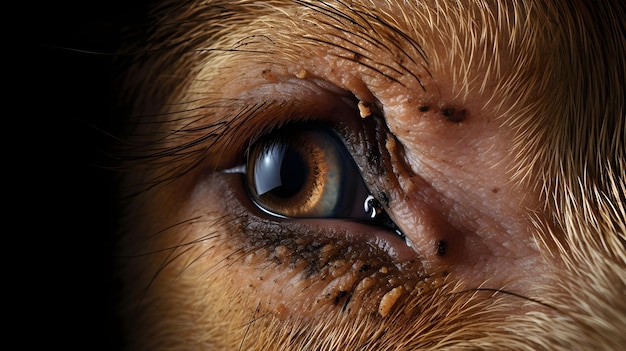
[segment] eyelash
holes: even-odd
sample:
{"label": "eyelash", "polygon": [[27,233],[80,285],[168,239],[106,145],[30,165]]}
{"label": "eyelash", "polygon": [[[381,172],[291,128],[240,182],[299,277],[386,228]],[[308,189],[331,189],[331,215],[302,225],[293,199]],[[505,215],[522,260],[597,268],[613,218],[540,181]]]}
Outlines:
{"label": "eyelash", "polygon": [[[388,229],[404,240],[405,236],[390,218],[376,198],[372,195],[364,182],[358,167],[354,162],[353,157],[346,149],[344,143],[345,138],[341,138],[333,127],[321,123],[309,122],[295,122],[278,128],[257,138],[254,142],[250,142],[245,154],[243,164],[223,171],[225,173],[239,173],[243,175],[241,180],[253,210],[259,210],[274,219],[293,220],[300,218],[329,218],[355,221]],[[271,148],[288,145],[291,138],[316,138],[323,139],[324,147],[330,147],[334,157],[342,159],[335,171],[341,178],[346,171],[352,178],[357,177],[356,181],[344,184],[344,179],[340,179],[337,188],[337,199],[332,204],[331,209],[324,205],[320,208],[316,207],[323,199],[327,195],[326,191],[318,195],[317,203],[310,204],[304,203],[312,208],[298,208],[297,201],[271,195],[262,200],[263,193],[259,194],[256,188],[258,184],[257,173],[264,171],[275,172],[277,169],[269,169],[265,166],[257,167],[260,157],[269,157],[263,152],[268,152]],[[298,140],[297,148],[307,144],[304,140]],[[310,168],[314,166],[307,161],[305,166]],[[357,193],[345,195],[350,189]],[[272,155],[268,158],[273,162],[277,161]],[[318,187],[326,188],[326,184],[317,184]],[[303,195],[310,198],[310,192]],[[302,196],[299,192],[292,196]],[[274,178],[282,176],[274,174]],[[272,180],[284,181],[280,178]],[[348,200],[350,203],[341,203]],[[276,189],[272,187],[269,191]],[[321,162],[329,161],[325,159]]]}

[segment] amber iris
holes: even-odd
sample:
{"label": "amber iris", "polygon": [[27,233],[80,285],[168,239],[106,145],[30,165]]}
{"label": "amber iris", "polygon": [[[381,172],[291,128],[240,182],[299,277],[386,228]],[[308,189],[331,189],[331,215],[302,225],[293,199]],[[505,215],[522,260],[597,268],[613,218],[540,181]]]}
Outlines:
{"label": "amber iris", "polygon": [[252,199],[258,207],[267,213],[277,217],[294,218],[350,218],[357,219],[368,218],[363,206],[369,193],[362,179],[360,172],[339,136],[332,129],[322,126],[305,124],[297,126],[282,128],[257,141],[250,149],[247,156],[246,171],[247,185]]}

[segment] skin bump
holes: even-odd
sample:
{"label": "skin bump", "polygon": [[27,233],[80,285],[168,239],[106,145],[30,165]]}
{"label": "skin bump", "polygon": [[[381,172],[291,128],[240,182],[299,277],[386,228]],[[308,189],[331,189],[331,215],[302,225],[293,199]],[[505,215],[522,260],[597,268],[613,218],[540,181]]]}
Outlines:
{"label": "skin bump", "polygon": [[[500,1],[301,0],[173,1],[158,1],[142,26],[132,28],[122,48],[119,93],[127,128],[117,137],[114,150],[121,206],[116,257],[125,257],[116,268],[123,285],[119,309],[130,350],[187,349],[231,350],[356,349],[437,350],[542,349],[569,350],[618,349],[626,343],[624,334],[626,274],[626,169],[625,152],[626,11],[621,1],[600,0],[592,5],[562,0]],[[248,180],[257,169],[246,169],[254,148],[272,135],[277,146],[293,140],[292,129],[316,124],[337,132],[358,171],[342,184],[363,183],[394,226],[383,226],[358,216],[363,200],[344,188],[338,197],[350,215],[313,217],[277,216],[266,212],[250,196]],[[291,158],[273,179],[286,180]],[[295,190],[284,203],[303,203]],[[345,165],[321,165],[340,174]]]}

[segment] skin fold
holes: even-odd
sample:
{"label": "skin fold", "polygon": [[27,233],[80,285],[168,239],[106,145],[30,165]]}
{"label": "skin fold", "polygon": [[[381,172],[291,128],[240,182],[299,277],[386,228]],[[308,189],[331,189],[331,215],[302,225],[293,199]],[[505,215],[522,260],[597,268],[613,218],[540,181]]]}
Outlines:
{"label": "skin fold", "polygon": [[[312,0],[160,1],[146,14],[145,22],[130,28],[117,54],[119,102],[125,123],[112,148],[120,206],[115,248],[116,274],[122,286],[117,307],[129,350],[616,350],[626,344],[626,154],[626,10],[622,1],[406,1],[394,0],[310,1]],[[281,217],[260,209],[251,197],[248,176],[241,173],[256,148],[276,136],[306,146],[312,135],[297,132],[317,128],[334,132],[343,143],[360,177],[388,222],[306,215]],[[317,193],[312,191],[308,202],[288,205],[294,211],[307,207]],[[319,163],[316,173],[333,172]]]}

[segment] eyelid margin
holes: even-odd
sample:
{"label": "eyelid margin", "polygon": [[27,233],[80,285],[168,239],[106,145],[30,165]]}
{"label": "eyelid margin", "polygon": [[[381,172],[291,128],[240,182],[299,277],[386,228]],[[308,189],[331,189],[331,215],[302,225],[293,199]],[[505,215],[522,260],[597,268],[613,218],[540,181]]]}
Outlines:
{"label": "eyelid margin", "polygon": [[372,193],[362,177],[362,170],[356,163],[353,156],[347,147],[345,138],[342,137],[339,132],[330,126],[301,122],[304,130],[314,130],[331,133],[330,138],[335,139],[339,148],[336,152],[343,154],[353,168],[358,174],[359,180],[362,185],[361,190],[356,195],[352,195],[355,201],[352,205],[349,213],[342,213],[335,216],[290,216],[275,212],[267,208],[256,199],[247,181],[248,165],[245,163],[222,171],[222,173],[229,174],[235,173],[243,175],[243,182],[246,183],[247,193],[250,201],[257,209],[273,218],[294,220],[297,219],[319,219],[350,220],[359,222],[364,224],[385,227],[393,232],[402,239],[406,241],[406,236],[393,221],[379,201]]}

